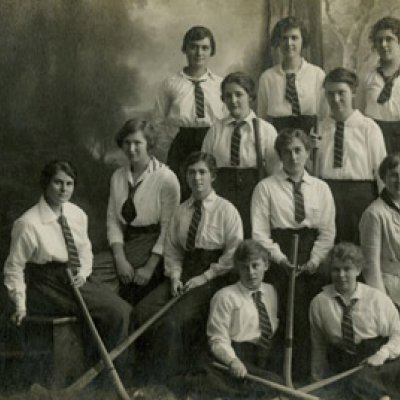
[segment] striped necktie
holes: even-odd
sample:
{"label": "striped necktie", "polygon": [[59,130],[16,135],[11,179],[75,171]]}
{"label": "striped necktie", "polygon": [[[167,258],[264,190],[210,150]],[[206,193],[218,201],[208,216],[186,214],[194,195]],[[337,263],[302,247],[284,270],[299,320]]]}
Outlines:
{"label": "striped necktie", "polygon": [[136,218],[137,214],[136,208],[134,204],[134,197],[135,193],[143,181],[143,180],[133,186],[128,180],[129,191],[128,192],[128,196],[124,203],[123,204],[121,210],[121,214],[125,221],[128,226],[135,218]]}
{"label": "striped necktie", "polygon": [[237,121],[236,120],[234,129],[232,133],[231,140],[231,150],[230,165],[233,166],[239,166],[240,164],[240,154],[241,134],[241,130],[240,132],[241,127],[245,125],[247,123],[244,121]]}
{"label": "striped necktie", "polygon": [[343,313],[341,325],[342,331],[343,344],[346,352],[350,354],[356,354],[356,346],[354,340],[354,332],[352,316],[351,314],[354,306],[359,299],[352,299],[349,305],[345,304],[343,299],[339,296],[337,296],[336,299],[341,307],[342,307]]}
{"label": "striped necktie", "polygon": [[256,306],[258,313],[259,317],[259,321],[261,333],[259,344],[263,349],[268,350],[270,349],[273,335],[272,327],[270,319],[265,305],[262,300],[262,291],[257,291],[252,293],[252,297]]}
{"label": "striped necktie", "polygon": [[205,116],[205,105],[204,92],[201,86],[201,82],[205,82],[204,81],[196,80],[192,80],[194,87],[195,106],[196,116],[199,118],[204,118]]}
{"label": "striped necktie", "polygon": [[293,116],[300,116],[301,114],[300,106],[295,81],[296,77],[296,73],[287,73],[286,76],[286,90],[285,97],[287,101],[291,104],[292,108],[292,112]]}
{"label": "striped necktie", "polygon": [[388,77],[383,74],[383,72],[382,67],[378,67],[377,71],[380,74],[384,81],[384,86],[381,91],[377,99],[378,104],[382,104],[386,102],[390,99],[394,82],[394,81],[400,74],[400,68],[392,75]]}
{"label": "striped necktie", "polygon": [[195,241],[198,228],[201,219],[202,211],[202,201],[200,200],[195,200],[193,204],[194,210],[189,228],[186,241],[186,250],[191,251],[195,249]]}
{"label": "striped necktie", "polygon": [[61,226],[62,231],[63,235],[66,245],[68,256],[68,265],[71,270],[75,275],[81,266],[79,256],[74,240],[72,233],[68,224],[67,220],[63,214],[61,214],[57,221]]}
{"label": "striped necktie", "polygon": [[334,153],[333,168],[342,168],[343,158],[344,136],[344,122],[342,121],[338,121],[337,120],[336,125],[334,140]]}
{"label": "striped necktie", "polygon": [[288,179],[291,183],[293,187],[294,210],[295,221],[298,223],[302,222],[305,218],[304,198],[301,189],[302,180],[298,182],[293,181],[292,179]]}

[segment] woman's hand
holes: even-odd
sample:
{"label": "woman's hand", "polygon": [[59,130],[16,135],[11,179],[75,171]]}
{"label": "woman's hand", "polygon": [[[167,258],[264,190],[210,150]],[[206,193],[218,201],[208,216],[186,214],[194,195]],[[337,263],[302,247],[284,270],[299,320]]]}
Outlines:
{"label": "woman's hand", "polygon": [[316,265],[313,261],[309,261],[298,268],[302,273],[303,271],[306,272],[306,273],[311,275],[314,274],[318,269],[318,265]]}
{"label": "woman's hand", "polygon": [[378,352],[367,358],[363,363],[364,363],[371,366],[378,366],[383,365],[386,360],[386,357],[379,354],[379,352]]}
{"label": "woman's hand", "polygon": [[183,293],[183,285],[182,281],[178,278],[175,278],[171,280],[171,292],[174,297],[175,297]]}
{"label": "woman's hand", "polygon": [[117,273],[119,278],[124,285],[129,284],[133,280],[135,273],[135,272],[132,266],[127,260],[124,256],[120,258],[116,259],[115,262]]}
{"label": "woman's hand", "polygon": [[78,288],[84,285],[86,281],[86,279],[80,275],[78,274],[74,276],[73,275],[72,285]]}
{"label": "woman's hand", "polygon": [[185,292],[195,288],[196,287],[204,285],[207,281],[207,279],[204,274],[202,274],[194,277],[188,280],[184,286],[184,290]]}
{"label": "woman's hand", "polygon": [[237,358],[230,363],[229,368],[230,372],[234,377],[239,378],[244,378],[247,374],[247,369],[245,365]]}
{"label": "woman's hand", "polygon": [[160,262],[161,256],[157,254],[152,253],[151,255],[144,266],[135,270],[135,274],[133,280],[135,284],[142,286],[147,285],[151,279],[153,275],[155,270]]}
{"label": "woman's hand", "polygon": [[17,325],[18,326],[20,326],[23,320],[26,316],[26,310],[17,310],[11,317],[11,321]]}

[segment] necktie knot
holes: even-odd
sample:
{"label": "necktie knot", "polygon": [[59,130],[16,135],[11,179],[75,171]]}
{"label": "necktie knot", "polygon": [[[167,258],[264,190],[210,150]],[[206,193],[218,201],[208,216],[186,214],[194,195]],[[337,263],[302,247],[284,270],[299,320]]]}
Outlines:
{"label": "necktie knot", "polygon": [[261,301],[261,297],[262,295],[261,291],[258,290],[258,291],[253,292],[252,295],[253,298],[256,303],[260,301]]}
{"label": "necktie knot", "polygon": [[286,79],[289,81],[294,82],[296,77],[296,74],[294,73],[286,73]]}

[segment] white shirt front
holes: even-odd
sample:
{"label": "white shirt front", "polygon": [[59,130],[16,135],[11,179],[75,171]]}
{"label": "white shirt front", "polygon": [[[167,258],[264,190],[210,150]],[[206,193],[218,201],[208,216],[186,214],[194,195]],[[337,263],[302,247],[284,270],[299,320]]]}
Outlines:
{"label": "white shirt front", "polygon": [[271,230],[277,228],[288,229],[299,229],[305,227],[318,229],[318,235],[312,250],[310,260],[319,265],[333,245],[336,231],[335,226],[335,206],[331,192],[327,184],[321,180],[310,175],[304,170],[303,181],[301,188],[304,197],[305,219],[299,223],[295,221],[293,191],[293,185],[289,182],[287,174],[283,170],[258,183],[254,191],[251,204],[252,238],[260,242],[270,253],[273,260],[278,263],[286,258],[279,246],[271,237]]}
{"label": "white shirt front", "polygon": [[330,117],[327,118],[319,124],[319,132],[321,140],[317,154],[317,165],[318,175],[323,179],[356,180],[373,180],[377,179],[377,174],[380,163],[386,155],[386,149],[382,132],[379,127],[372,119],[361,114],[358,110],[354,110],[352,114],[344,121],[343,162],[341,168],[333,168],[334,156],[334,141],[336,126],[336,121]]}
{"label": "white shirt front", "polygon": [[[242,222],[239,214],[235,207],[227,200],[217,195],[213,190],[202,202],[202,214],[195,240],[195,248],[210,250],[215,250],[220,249],[224,251],[217,263],[212,263],[209,268],[204,274],[208,280],[225,273],[232,268],[232,260],[233,254],[237,246],[243,238],[243,231]],[[183,265],[182,265],[186,249],[186,240],[194,209],[193,205],[194,201],[192,197],[179,205],[172,216],[165,242],[164,256],[165,274],[171,278],[180,278]]]}
{"label": "white shirt front", "polygon": [[164,164],[152,157],[147,168],[139,178],[134,183],[131,171],[129,166],[123,167],[116,170],[111,178],[110,187],[110,194],[107,213],[107,232],[109,244],[124,242],[124,233],[125,221],[121,214],[122,207],[128,196],[129,190],[129,186],[128,181],[132,186],[142,182],[136,191],[133,199],[137,214],[136,218],[131,223],[132,226],[145,226],[155,224],[160,224],[161,229],[160,234],[153,248],[153,252],[162,256],[164,245],[165,235],[169,221],[173,212],[178,205],[180,200],[180,189],[178,180],[175,174]]}
{"label": "white shirt front", "polygon": [[[45,264],[51,262],[67,263],[68,259],[68,253],[61,227],[58,221],[58,218],[42,196],[38,203],[16,220],[12,230],[10,252],[4,266],[4,283],[8,290],[10,297],[18,310],[26,310],[26,288],[24,276],[25,265],[29,262],[40,264]],[[81,265],[79,273],[84,279],[91,274],[93,257],[91,246],[87,231],[88,223],[86,214],[76,205],[68,202],[63,205],[63,214],[67,221],[71,231],[78,253]]]}
{"label": "white shirt front", "polygon": [[[231,155],[231,140],[236,120],[230,116],[221,120],[217,120],[210,129],[206,135],[203,142],[202,151],[212,154],[216,159],[218,168],[225,167],[231,167],[230,161]],[[258,118],[261,154],[265,170],[269,175],[280,166],[279,158],[274,148],[274,145],[277,134],[276,130],[270,123]],[[245,125],[241,127],[240,158],[239,168],[257,168],[257,162],[255,136],[253,126],[253,119],[257,117],[254,112],[250,111],[249,115],[244,119]]]}
{"label": "white shirt front", "polygon": [[[257,344],[261,336],[261,331],[259,321],[259,313],[252,297],[253,292],[248,289],[240,282],[226,287],[220,290],[216,293],[211,301],[210,312],[207,327],[207,332],[209,344],[212,352],[218,360],[228,365],[233,359],[237,358],[230,342],[251,342]],[[277,305],[278,303],[276,289],[271,285],[266,283],[262,283],[259,289],[262,293],[262,300],[266,308],[271,323],[272,331],[275,333],[278,327],[279,321],[277,315]]]}
{"label": "white shirt front", "polygon": [[[292,115],[292,106],[285,97],[286,87],[286,74],[280,63],[263,72],[259,80],[259,85],[257,101],[257,114],[264,119],[268,117],[283,117]],[[295,82],[302,116],[303,115],[317,115],[320,119],[326,116],[328,109],[323,90],[323,83],[325,76],[325,72],[319,67],[308,62],[303,58],[301,66],[297,73]]]}

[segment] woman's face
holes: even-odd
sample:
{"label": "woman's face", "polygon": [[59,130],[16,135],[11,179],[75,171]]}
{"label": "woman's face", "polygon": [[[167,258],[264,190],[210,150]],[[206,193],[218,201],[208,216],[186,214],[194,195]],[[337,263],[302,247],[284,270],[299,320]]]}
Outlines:
{"label": "woman's face", "polygon": [[280,41],[280,49],[283,59],[290,59],[298,57],[301,55],[302,45],[303,42],[301,32],[299,28],[290,28],[284,32],[281,36]]}
{"label": "woman's face", "polygon": [[131,165],[137,163],[143,162],[147,162],[149,157],[147,146],[147,141],[142,131],[141,130],[130,134],[124,138],[121,148]]}
{"label": "woman's face", "polygon": [[73,193],[75,184],[74,179],[63,171],[59,170],[51,179],[44,193],[46,200],[51,207],[59,207],[64,203],[69,201]]}
{"label": "woman's face", "polygon": [[392,169],[387,170],[384,181],[386,188],[390,195],[394,200],[400,200],[400,165],[398,165],[398,166]]}
{"label": "woman's face", "polygon": [[186,46],[185,50],[188,66],[194,68],[207,68],[208,63],[211,56],[212,51],[211,42],[209,36],[199,40],[191,41]]}
{"label": "woman's face", "polygon": [[226,105],[232,117],[237,120],[241,120],[245,118],[249,115],[250,111],[250,98],[247,92],[243,87],[236,83],[229,83],[224,86],[222,96],[222,100]]}
{"label": "woman's face", "polygon": [[295,137],[288,145],[281,150],[280,154],[280,158],[282,162],[284,171],[290,176],[295,176],[303,174],[305,165],[308,159],[309,155],[309,151],[305,147],[303,143],[299,138]]}
{"label": "woman's face", "polygon": [[209,169],[207,164],[203,161],[199,161],[194,164],[190,165],[187,169],[186,175],[188,186],[190,187],[192,194],[195,199],[205,199],[212,190],[212,183],[215,178],[211,173]]}
{"label": "woman's face", "polygon": [[379,56],[381,61],[386,62],[400,60],[400,45],[398,37],[390,29],[378,31],[374,39],[374,46]]}

